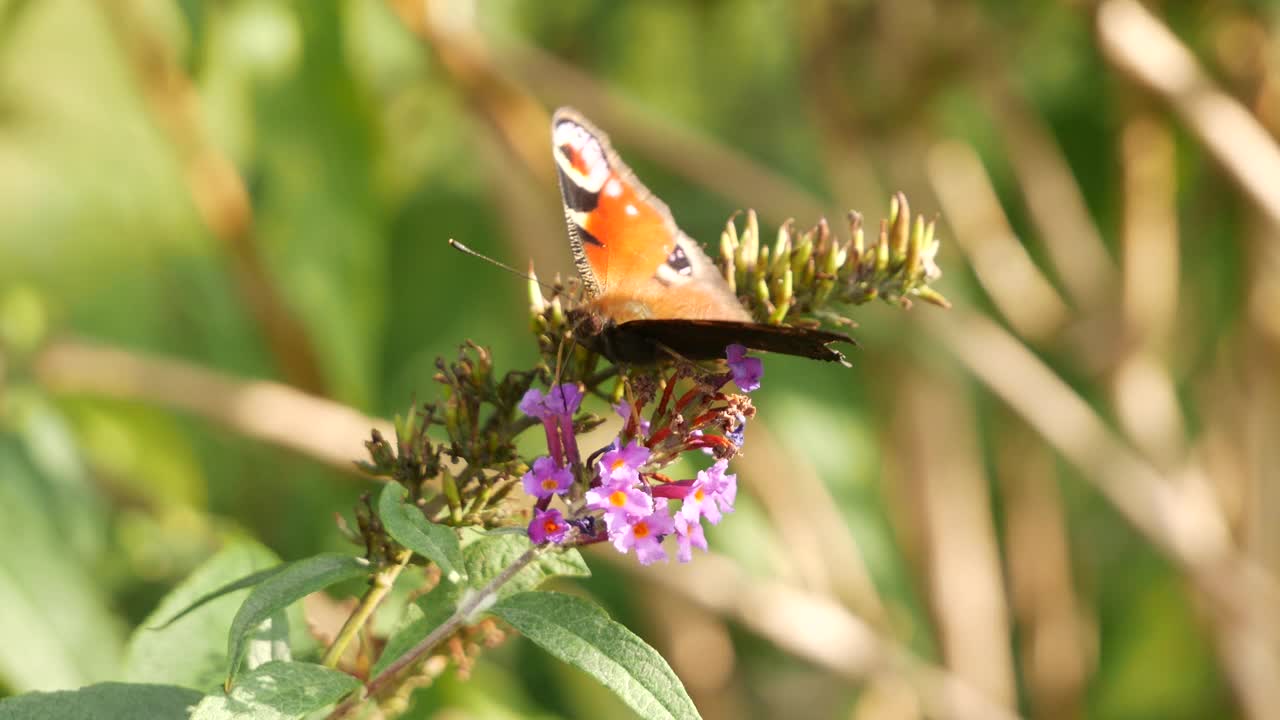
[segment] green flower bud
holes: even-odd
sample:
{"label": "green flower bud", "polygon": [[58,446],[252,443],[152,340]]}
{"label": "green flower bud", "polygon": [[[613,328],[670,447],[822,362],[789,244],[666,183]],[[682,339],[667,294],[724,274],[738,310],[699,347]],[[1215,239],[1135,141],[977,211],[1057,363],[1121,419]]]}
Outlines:
{"label": "green flower bud", "polygon": [[803,233],[796,240],[791,255],[790,268],[793,274],[798,277],[801,286],[806,286],[812,283],[815,265],[812,261],[814,246],[814,238],[817,231],[815,227]]}
{"label": "green flower bud", "polygon": [[792,236],[794,224],[794,219],[789,219],[779,226],[772,254],[772,262],[770,268],[770,275],[776,277],[780,275],[783,265],[789,265],[792,246]]}
{"label": "green flower bud", "polygon": [[754,286],[756,293],[756,298],[760,305],[772,311],[772,304],[770,298],[770,294],[767,281],[762,277],[756,279]]}
{"label": "green flower bud", "polygon": [[907,252],[911,227],[910,211],[905,194],[899,192],[894,195],[894,201],[891,205],[892,228],[890,236],[892,243],[890,247],[891,259],[896,262],[905,259]]}
{"label": "green flower bud", "polygon": [[882,275],[888,268],[890,256],[889,225],[887,221],[882,221],[880,231],[875,250],[875,259],[874,270],[877,275]]}
{"label": "green flower bud", "polygon": [[860,258],[865,251],[865,239],[863,229],[863,223],[862,214],[851,211],[848,215],[851,239],[850,243],[855,259]]}
{"label": "green flower bud", "polygon": [[943,308],[949,309],[952,305],[944,296],[935,290],[927,286],[922,286],[913,291],[916,296],[925,301]]}
{"label": "green flower bud", "polygon": [[793,296],[793,274],[790,267],[786,267],[778,281],[778,291],[775,295],[775,307],[769,318],[769,322],[773,324],[780,324],[785,318],[790,309]]}
{"label": "green flower bud", "polygon": [[528,272],[528,281],[527,286],[528,290],[531,314],[535,317],[541,317],[546,307],[546,303],[542,293],[542,289],[535,273],[533,264],[530,261]]}
{"label": "green flower bud", "polygon": [[820,268],[820,276],[816,282],[813,302],[815,306],[820,306],[826,302],[835,286],[842,261],[843,251],[833,246],[829,246],[825,255],[821,257],[822,264]]}
{"label": "green flower bud", "polygon": [[726,282],[731,292],[736,293],[738,273],[735,260],[738,249],[738,240],[736,228],[733,217],[726,223],[726,227],[722,232],[720,238],[720,253],[725,270],[724,274]]}
{"label": "green flower bud", "polygon": [[746,225],[743,232],[740,253],[741,259],[739,265],[746,273],[754,275],[760,255],[758,218],[754,210],[748,210],[747,214]]}
{"label": "green flower bud", "polygon": [[564,310],[559,296],[555,295],[550,302],[550,318],[552,327],[558,329],[564,327],[567,322]]}
{"label": "green flower bud", "polygon": [[917,216],[912,224],[912,226],[904,263],[904,276],[909,283],[918,279],[920,274],[918,266],[922,255],[925,232],[925,225],[922,217]]}

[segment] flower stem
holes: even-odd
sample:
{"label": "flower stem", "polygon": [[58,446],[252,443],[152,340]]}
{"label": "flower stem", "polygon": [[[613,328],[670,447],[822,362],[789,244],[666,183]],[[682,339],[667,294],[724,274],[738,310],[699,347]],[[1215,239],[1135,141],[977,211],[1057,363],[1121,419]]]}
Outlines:
{"label": "flower stem", "polygon": [[475,612],[493,601],[499,589],[544,551],[545,546],[536,546],[529,549],[478,592],[466,596],[452,615],[411,649],[339,704],[328,717],[328,720],[335,720],[346,716],[367,698],[377,693],[393,680],[399,672],[421,659],[470,620]]}
{"label": "flower stem", "polygon": [[408,563],[412,555],[412,551],[404,550],[395,556],[395,563],[384,568],[375,575],[371,584],[353,613],[347,619],[334,641],[326,651],[322,659],[322,664],[326,667],[336,667],[349,644],[354,639],[393,586],[397,577]]}

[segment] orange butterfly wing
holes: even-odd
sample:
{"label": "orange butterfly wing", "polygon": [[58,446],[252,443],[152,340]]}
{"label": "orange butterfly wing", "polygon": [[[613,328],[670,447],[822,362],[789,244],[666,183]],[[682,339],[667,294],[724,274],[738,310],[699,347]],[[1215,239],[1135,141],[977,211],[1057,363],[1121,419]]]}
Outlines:
{"label": "orange butterfly wing", "polygon": [[680,231],[665,204],[645,188],[613,150],[606,135],[573,110],[562,107],[552,118],[552,138],[567,222],[576,264],[596,311],[615,321],[673,318],[746,321],[750,318],[700,247]]}
{"label": "orange butterfly wing", "polygon": [[738,343],[751,348],[847,364],[843,355],[827,346],[834,342],[854,342],[846,335],[819,330],[754,323],[703,250],[677,227],[667,206],[647,189],[614,152],[606,135],[571,108],[560,108],[552,118],[552,140],[572,250],[593,313],[607,321],[588,342],[615,361],[650,363],[671,355],[693,360],[723,358],[728,345]]}

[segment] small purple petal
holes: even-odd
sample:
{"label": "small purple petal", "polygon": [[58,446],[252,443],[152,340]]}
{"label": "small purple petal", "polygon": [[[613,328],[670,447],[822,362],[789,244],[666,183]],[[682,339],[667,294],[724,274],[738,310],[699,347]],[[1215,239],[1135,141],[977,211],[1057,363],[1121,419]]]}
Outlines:
{"label": "small purple petal", "polygon": [[736,475],[726,474],[727,460],[722,459],[706,470],[699,471],[696,478],[683,502],[680,513],[687,522],[694,523],[703,517],[713,524],[719,523],[724,513],[732,512],[737,490]]}
{"label": "small purple petal", "polygon": [[726,356],[735,384],[744,392],[752,392],[760,387],[760,380],[763,374],[763,364],[761,359],[746,357],[747,348],[739,344],[734,344],[726,347]]}
{"label": "small purple petal", "polygon": [[677,536],[678,548],[677,558],[679,562],[686,563],[692,560],[692,548],[696,546],[703,550],[707,550],[707,544],[702,526],[698,521],[690,521],[682,514],[675,518],[675,527]]}
{"label": "small purple petal", "polygon": [[541,391],[533,388],[526,392],[519,403],[518,408],[527,415],[531,417],[543,418],[546,414],[546,409],[544,404],[545,398]]}
{"label": "small purple petal", "polygon": [[558,543],[563,542],[569,530],[569,526],[558,509],[550,509],[535,512],[534,516],[528,528],[529,537],[534,544],[542,544],[546,542]]}
{"label": "small purple petal", "polygon": [[633,409],[631,403],[625,400],[622,400],[612,406],[614,410],[625,423],[630,418]]}
{"label": "small purple petal", "polygon": [[624,447],[611,449],[605,453],[598,462],[599,479],[603,485],[612,485],[616,484],[631,485],[639,481],[639,468],[643,466],[650,456],[650,450],[635,440]]}
{"label": "small purple petal", "polygon": [[588,509],[604,510],[606,524],[612,528],[615,521],[629,522],[636,518],[642,518],[653,512],[654,499],[637,487],[614,484],[591,489],[585,495]]}
{"label": "small purple petal", "polygon": [[641,565],[649,565],[658,561],[666,561],[668,558],[667,553],[658,540],[650,538],[643,542],[637,542],[635,548],[637,559]]}
{"label": "small purple petal", "polygon": [[577,411],[583,398],[584,394],[577,384],[562,384],[551,388],[546,397],[544,404],[548,411],[570,419]]}
{"label": "small purple petal", "polygon": [[653,505],[653,512],[647,516],[633,520],[626,524],[615,525],[611,530],[611,538],[616,549],[624,553],[634,549],[638,560],[644,566],[660,560],[667,560],[667,555],[661,544],[663,537],[675,532],[675,525],[668,511],[666,500],[657,498]]}
{"label": "small purple petal", "polygon": [[565,492],[570,488],[573,478],[568,469],[559,467],[551,457],[541,457],[535,460],[530,470],[522,476],[522,482],[525,492],[538,498],[542,499]]}

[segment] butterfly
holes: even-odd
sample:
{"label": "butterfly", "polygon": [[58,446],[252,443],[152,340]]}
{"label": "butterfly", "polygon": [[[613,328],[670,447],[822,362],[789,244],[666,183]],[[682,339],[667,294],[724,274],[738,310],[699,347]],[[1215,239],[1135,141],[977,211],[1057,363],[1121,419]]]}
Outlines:
{"label": "butterfly", "polygon": [[695,360],[723,359],[727,346],[738,343],[748,348],[849,364],[841,353],[827,346],[834,342],[855,342],[847,335],[823,330],[754,322],[701,247],[677,226],[668,207],[638,180],[612,147],[607,136],[572,108],[559,108],[552,117],[552,143],[573,257],[586,295],[586,306],[579,315],[578,334],[582,341],[614,361],[643,364],[674,356]]}

